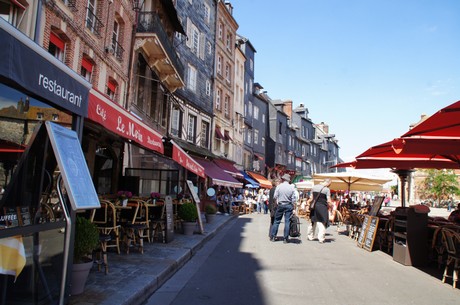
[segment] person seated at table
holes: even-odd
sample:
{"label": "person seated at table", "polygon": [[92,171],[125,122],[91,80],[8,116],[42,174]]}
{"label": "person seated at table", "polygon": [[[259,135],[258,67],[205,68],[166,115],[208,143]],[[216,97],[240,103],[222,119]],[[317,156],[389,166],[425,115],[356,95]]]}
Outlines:
{"label": "person seated at table", "polygon": [[452,211],[448,217],[448,220],[455,223],[460,224],[460,203],[459,203],[454,211]]}

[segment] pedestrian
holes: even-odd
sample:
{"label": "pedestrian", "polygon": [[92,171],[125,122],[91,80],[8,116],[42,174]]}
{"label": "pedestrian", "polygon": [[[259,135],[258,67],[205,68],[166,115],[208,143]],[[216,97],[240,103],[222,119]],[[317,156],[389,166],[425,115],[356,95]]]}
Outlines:
{"label": "pedestrian", "polygon": [[274,194],[274,199],[277,200],[278,206],[276,210],[270,238],[270,241],[276,241],[276,237],[278,232],[279,225],[284,215],[284,243],[289,243],[289,238],[290,218],[294,210],[294,206],[296,202],[296,198],[294,186],[289,183],[291,178],[289,174],[285,174],[280,178],[284,181],[276,187]]}
{"label": "pedestrian", "polygon": [[279,178],[275,178],[272,182],[272,187],[269,192],[268,206],[270,213],[270,220],[269,233],[269,237],[271,237],[271,230],[274,222],[275,214],[277,207],[277,202],[274,198],[274,194],[277,187],[280,183],[280,179]]}
{"label": "pedestrian", "polygon": [[308,227],[307,234],[309,240],[313,240],[316,232],[316,228],[318,227],[318,240],[320,243],[324,243],[326,230],[329,224],[328,211],[328,206],[332,204],[331,197],[331,193],[329,187],[331,183],[331,179],[325,179],[322,183],[314,186],[311,193],[310,202],[316,201],[313,209],[311,212],[310,217],[311,221]]}
{"label": "pedestrian", "polygon": [[262,196],[263,208],[264,214],[268,214],[268,198],[269,190],[267,189],[265,189],[263,194]]}

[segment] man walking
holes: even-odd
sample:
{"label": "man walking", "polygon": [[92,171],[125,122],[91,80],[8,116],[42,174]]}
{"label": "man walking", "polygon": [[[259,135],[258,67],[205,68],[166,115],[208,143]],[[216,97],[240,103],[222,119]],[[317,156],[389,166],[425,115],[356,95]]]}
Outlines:
{"label": "man walking", "polygon": [[315,202],[313,210],[311,211],[310,218],[311,221],[308,227],[307,231],[308,239],[313,240],[315,235],[316,227],[318,227],[318,241],[324,244],[325,238],[326,229],[329,223],[328,210],[328,206],[332,205],[330,189],[329,188],[331,181],[330,179],[325,179],[322,183],[314,186],[311,191],[311,195],[309,201],[310,203]]}
{"label": "man walking", "polygon": [[289,238],[290,218],[292,214],[294,209],[294,205],[296,201],[295,190],[294,186],[289,183],[291,178],[289,174],[284,174],[282,177],[283,182],[275,189],[273,198],[277,200],[278,206],[275,215],[274,221],[271,232],[270,241],[276,241],[276,237],[278,232],[279,225],[284,214],[284,243],[289,243]]}
{"label": "man walking", "polygon": [[269,237],[271,237],[271,232],[274,221],[276,209],[277,209],[277,203],[275,199],[274,198],[274,194],[277,187],[280,183],[280,179],[279,178],[275,178],[272,182],[272,187],[269,192],[269,202],[268,206],[270,214],[270,222],[269,233]]}

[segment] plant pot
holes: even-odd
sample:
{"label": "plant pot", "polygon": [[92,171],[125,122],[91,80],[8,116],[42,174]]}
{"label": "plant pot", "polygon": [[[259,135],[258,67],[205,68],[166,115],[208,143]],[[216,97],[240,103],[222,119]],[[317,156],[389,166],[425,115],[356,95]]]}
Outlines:
{"label": "plant pot", "polygon": [[196,227],[196,222],[183,222],[182,227],[183,225],[183,230],[185,235],[193,235]]}
{"label": "plant pot", "polygon": [[73,264],[72,272],[71,277],[71,281],[70,294],[73,295],[77,295],[83,293],[88,276],[91,269],[93,265],[93,261],[88,261],[90,262],[84,263]]}
{"label": "plant pot", "polygon": [[205,214],[207,224],[208,223],[213,223],[215,219],[216,215],[217,214]]}

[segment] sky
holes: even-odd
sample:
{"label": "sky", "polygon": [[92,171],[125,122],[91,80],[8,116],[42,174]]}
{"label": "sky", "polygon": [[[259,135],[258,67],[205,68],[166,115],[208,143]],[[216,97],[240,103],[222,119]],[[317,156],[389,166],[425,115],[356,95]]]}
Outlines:
{"label": "sky", "polygon": [[419,121],[422,114],[431,115],[440,109],[460,100],[460,1],[456,0],[280,0],[232,0],[233,15],[239,26],[237,33],[249,39],[256,50],[255,59],[255,82],[260,83],[272,99],[292,100],[295,107],[302,103],[309,109],[309,118],[315,123],[324,122],[329,125],[329,133],[335,135],[340,149],[340,159],[350,161],[370,147],[396,138],[408,131],[410,125]]}

